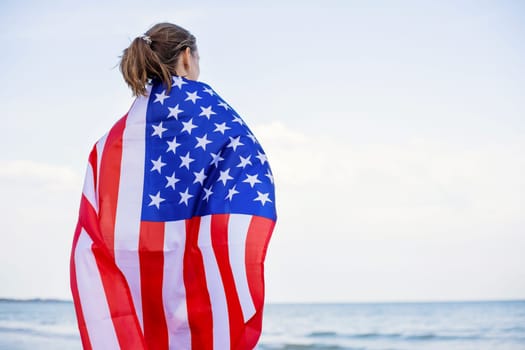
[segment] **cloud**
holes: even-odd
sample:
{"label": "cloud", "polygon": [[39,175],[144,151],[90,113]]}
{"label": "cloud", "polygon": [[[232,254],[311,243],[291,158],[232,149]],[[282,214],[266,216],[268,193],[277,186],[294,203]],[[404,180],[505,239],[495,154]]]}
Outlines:
{"label": "cloud", "polygon": [[269,300],[322,301],[351,300],[423,300],[518,298],[525,293],[525,285],[522,281],[524,258],[520,252],[525,248],[524,223],[521,203],[525,182],[522,172],[524,161],[520,144],[487,145],[476,147],[432,142],[422,139],[390,144],[366,144],[316,135],[310,135],[291,129],[280,121],[252,127],[267,153],[275,176],[277,189],[278,223],[269,251],[267,265]]}
{"label": "cloud", "polygon": [[0,208],[3,219],[0,242],[0,280],[5,281],[0,286],[0,295],[22,298],[27,297],[52,297],[69,298],[68,260],[82,187],[82,176],[67,166],[24,160],[0,161],[0,192],[4,195],[0,196]]}
{"label": "cloud", "polygon": [[16,186],[33,187],[42,188],[49,191],[67,191],[73,189],[78,189],[78,185],[82,178],[77,173],[67,166],[44,163],[27,160],[14,160],[12,161],[0,161],[0,183],[9,185],[9,187]]}
{"label": "cloud", "polygon": [[[275,176],[281,208],[281,216],[286,220],[289,212],[302,211],[295,216],[317,217],[319,221],[327,222],[329,217],[342,216],[354,220],[347,226],[347,234],[358,222],[361,230],[373,230],[377,235],[402,234],[431,235],[440,229],[448,234],[468,234],[465,229],[489,224],[493,226],[516,223],[522,218],[521,204],[525,182],[521,170],[525,162],[520,150],[523,145],[515,144],[482,146],[475,148],[427,141],[423,139],[409,140],[404,143],[380,144],[355,144],[350,140],[343,140],[320,136],[314,136],[291,130],[279,121],[254,127],[256,134],[268,153]],[[340,233],[346,230],[339,228],[333,229]]]}

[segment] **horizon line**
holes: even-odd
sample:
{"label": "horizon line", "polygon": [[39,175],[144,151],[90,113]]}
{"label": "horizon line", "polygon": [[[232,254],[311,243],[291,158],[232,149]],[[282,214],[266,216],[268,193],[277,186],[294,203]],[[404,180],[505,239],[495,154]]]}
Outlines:
{"label": "horizon line", "polygon": [[[342,301],[338,300],[334,301],[268,301],[264,303],[267,305],[331,305],[344,304],[414,304],[423,303],[427,304],[448,303],[479,303],[502,302],[525,302],[525,298],[509,298],[507,299],[459,299],[441,300],[437,299],[433,300],[426,300],[422,299],[418,300],[373,300],[365,301],[367,300]],[[40,302],[73,303],[73,299],[49,298],[20,298],[0,297],[0,302]]]}

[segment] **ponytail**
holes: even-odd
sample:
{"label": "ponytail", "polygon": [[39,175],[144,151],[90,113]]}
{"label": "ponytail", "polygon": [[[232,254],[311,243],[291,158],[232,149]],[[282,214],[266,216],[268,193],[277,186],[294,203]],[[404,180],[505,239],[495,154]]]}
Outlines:
{"label": "ponytail", "polygon": [[171,89],[171,80],[173,75],[176,75],[175,69],[176,63],[181,52],[189,46],[192,53],[196,50],[196,42],[195,37],[183,28],[169,23],[159,23],[147,31],[145,35],[135,38],[127,49],[123,51],[120,64],[120,70],[126,83],[131,89],[135,96],[143,95],[147,95],[146,85],[149,79],[159,79],[166,87],[168,94]]}

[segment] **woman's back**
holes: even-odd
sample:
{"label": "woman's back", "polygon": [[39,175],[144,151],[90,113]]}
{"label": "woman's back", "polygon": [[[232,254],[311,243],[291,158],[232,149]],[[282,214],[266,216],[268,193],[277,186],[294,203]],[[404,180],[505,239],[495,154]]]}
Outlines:
{"label": "woman's back", "polygon": [[131,109],[95,146],[90,157],[72,255],[71,284],[84,348],[166,349],[252,349],[260,336],[264,298],[264,281],[263,266],[266,250],[276,219],[273,177],[263,150],[240,116],[205,83],[171,75],[171,83],[168,87],[161,79],[153,78],[143,95],[139,94]]}

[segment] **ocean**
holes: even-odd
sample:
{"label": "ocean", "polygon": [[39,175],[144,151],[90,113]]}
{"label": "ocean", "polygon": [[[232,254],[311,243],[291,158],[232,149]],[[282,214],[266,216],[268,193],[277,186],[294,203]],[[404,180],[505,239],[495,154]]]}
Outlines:
{"label": "ocean", "polygon": [[[258,349],[265,350],[409,350],[415,349],[434,350],[485,350],[489,349],[508,350],[525,350],[525,301],[492,301],[488,302],[386,303],[316,304],[266,304],[263,333]],[[34,300],[30,301],[0,300],[0,350],[27,350],[31,349],[52,350],[81,349],[72,302],[66,301]]]}

